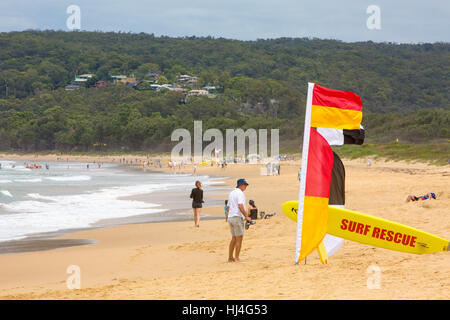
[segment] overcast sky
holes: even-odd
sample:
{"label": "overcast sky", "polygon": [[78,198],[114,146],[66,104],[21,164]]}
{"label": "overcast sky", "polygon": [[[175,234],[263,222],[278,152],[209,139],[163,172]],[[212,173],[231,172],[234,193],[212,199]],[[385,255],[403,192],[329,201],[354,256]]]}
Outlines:
{"label": "overcast sky", "polygon": [[[325,39],[336,39],[348,42],[372,40],[378,42],[384,41],[406,43],[431,42],[450,42],[450,0],[313,0],[309,1],[297,0],[158,0],[0,0],[0,32],[18,31],[30,29],[49,29],[70,31],[65,23],[71,15],[66,12],[70,4],[79,6],[81,13],[80,21],[82,30],[93,31],[104,31],[143,32],[176,37],[181,36],[205,36],[222,37],[243,40],[254,40],[260,38],[297,37],[315,37]],[[370,5],[376,5],[380,10],[379,29],[368,29],[366,20],[374,14],[365,12]],[[371,19],[372,25],[377,21]]]}

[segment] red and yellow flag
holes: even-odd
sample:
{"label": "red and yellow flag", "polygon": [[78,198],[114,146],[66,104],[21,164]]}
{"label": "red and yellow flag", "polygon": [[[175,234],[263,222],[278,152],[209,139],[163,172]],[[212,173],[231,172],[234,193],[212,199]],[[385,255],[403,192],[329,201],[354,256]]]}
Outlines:
{"label": "red and yellow flag", "polygon": [[310,133],[305,192],[303,212],[303,217],[301,247],[299,261],[303,259],[318,247],[327,233],[328,223],[328,207],[332,169],[333,165],[333,153],[331,148],[328,143],[315,129],[311,128]]}
{"label": "red and yellow flag", "polygon": [[360,129],[360,125],[362,120],[362,102],[360,97],[353,92],[336,90],[323,87],[316,84],[314,85],[311,110],[311,127],[343,129]]}

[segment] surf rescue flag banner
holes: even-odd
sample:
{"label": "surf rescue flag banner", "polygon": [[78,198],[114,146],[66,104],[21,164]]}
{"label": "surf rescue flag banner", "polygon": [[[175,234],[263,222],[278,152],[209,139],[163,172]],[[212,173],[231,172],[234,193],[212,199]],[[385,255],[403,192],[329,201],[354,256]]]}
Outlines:
{"label": "surf rescue flag banner", "polygon": [[296,264],[302,260],[317,248],[321,257],[321,251],[319,247],[327,232],[328,224],[328,204],[330,191],[331,175],[333,164],[333,153],[326,139],[312,127],[353,130],[359,130],[362,119],[362,103],[360,97],[352,92],[335,90],[322,87],[309,82],[305,116],[305,123],[303,141],[301,174],[298,209],[296,249]]}
{"label": "surf rescue flag banner", "polygon": [[328,206],[330,190],[331,175],[333,164],[333,153],[331,148],[327,142],[315,129],[310,128],[310,139],[308,156],[306,181],[304,201],[302,235],[300,256],[299,260],[303,259],[317,248],[324,238],[327,232],[328,224]]}
{"label": "surf rescue flag banner", "polygon": [[311,126],[314,127],[344,129],[360,129],[360,125],[362,120],[362,102],[360,97],[353,92],[330,89],[314,84],[311,111]]}

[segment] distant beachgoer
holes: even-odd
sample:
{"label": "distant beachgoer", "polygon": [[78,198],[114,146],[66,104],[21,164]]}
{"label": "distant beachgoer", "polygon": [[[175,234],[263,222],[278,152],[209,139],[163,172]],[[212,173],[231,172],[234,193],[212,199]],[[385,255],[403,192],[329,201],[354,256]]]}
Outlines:
{"label": "distant beachgoer", "polygon": [[371,166],[371,162],[370,158],[367,158],[367,166]]}
{"label": "distant beachgoer", "polygon": [[224,212],[226,220],[225,218],[225,222],[228,222],[228,200],[225,200]]}
{"label": "distant beachgoer", "polygon": [[256,220],[258,215],[258,210],[253,200],[249,200],[248,216],[253,220]]}
{"label": "distant beachgoer", "polygon": [[417,197],[417,196],[412,195],[408,195],[406,202],[412,202],[422,200],[436,199],[436,194],[431,192],[425,195]]}
{"label": "distant beachgoer", "polygon": [[198,165],[194,164],[193,169],[194,174],[196,174],[197,166]]}
{"label": "distant beachgoer", "polygon": [[267,175],[271,175],[271,164],[269,163],[266,164],[266,169]]}
{"label": "distant beachgoer", "polygon": [[244,192],[247,188],[248,184],[245,179],[238,179],[236,188],[229,194],[228,203],[228,221],[232,237],[229,246],[229,255],[228,262],[240,262],[239,255],[241,250],[243,237],[244,233],[244,219],[248,221],[248,222],[252,222],[251,218],[247,215],[245,208],[245,197]]}
{"label": "distant beachgoer", "polygon": [[89,169],[89,164],[87,164],[87,169]]}
{"label": "distant beachgoer", "polygon": [[196,227],[199,227],[199,224],[201,211],[203,200],[203,193],[202,186],[200,181],[196,181],[195,184],[196,188],[192,189],[190,196],[191,199],[193,199],[192,204],[193,211],[194,215],[194,222]]}

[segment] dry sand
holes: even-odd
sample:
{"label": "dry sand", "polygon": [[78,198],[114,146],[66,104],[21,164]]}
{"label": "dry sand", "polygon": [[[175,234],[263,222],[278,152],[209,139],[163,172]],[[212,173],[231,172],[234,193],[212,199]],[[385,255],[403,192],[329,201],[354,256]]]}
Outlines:
{"label": "dry sand", "polygon": [[[260,165],[229,165],[227,169],[200,167],[198,173],[230,177],[229,184],[233,184],[237,178],[245,177],[250,185],[245,193],[247,198],[255,200],[259,210],[278,213],[273,219],[260,220],[245,233],[241,263],[227,263],[227,254],[230,232],[224,220],[201,221],[198,230],[190,221],[119,226],[84,231],[62,237],[64,239],[94,239],[96,244],[37,252],[0,255],[0,298],[5,299],[450,299],[450,253],[414,255],[386,250],[347,241],[338,253],[331,257],[329,265],[322,265],[316,256],[308,257],[307,264],[294,265],[296,225],[281,213],[281,203],[298,198],[298,163],[282,164],[280,176],[260,176]],[[351,209],[396,221],[450,239],[449,192],[450,166],[439,167],[416,163],[373,161],[370,168],[361,160],[343,160],[346,167],[346,207]],[[79,266],[81,271],[81,290],[67,290],[67,268],[72,265]],[[367,289],[368,267],[377,265],[381,270],[381,289]],[[404,202],[408,194],[420,195],[430,191],[436,192],[439,199],[413,203]],[[202,213],[223,215],[223,208],[204,208]],[[85,158],[72,159],[74,161],[92,161]],[[50,161],[56,158],[47,157],[38,161]]]}

